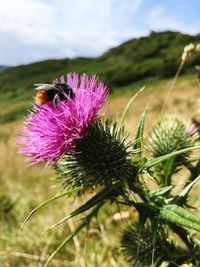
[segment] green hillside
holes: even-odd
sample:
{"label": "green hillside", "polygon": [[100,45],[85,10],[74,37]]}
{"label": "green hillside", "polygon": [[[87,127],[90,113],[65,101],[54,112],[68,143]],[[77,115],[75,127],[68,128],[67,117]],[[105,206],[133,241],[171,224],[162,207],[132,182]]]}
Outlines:
{"label": "green hillside", "polygon": [[0,65],[0,72],[1,72],[7,69],[9,67],[2,65]]}
{"label": "green hillside", "polygon": [[[101,79],[113,89],[122,88],[127,85],[148,79],[158,79],[173,76],[180,62],[180,57],[184,46],[192,42],[199,42],[200,38],[200,34],[196,36],[185,35],[180,33],[167,31],[159,33],[152,32],[149,36],[131,40],[115,48],[111,49],[101,56],[96,58],[82,58],[55,60],[48,60],[11,68],[7,69],[0,73],[0,103],[1,107],[0,118],[0,122],[7,122],[17,119],[23,115],[30,104],[31,98],[34,94],[33,83],[47,83],[67,72],[85,72],[89,74],[97,73]],[[194,66],[200,64],[198,56],[193,56],[189,61],[187,65],[183,70],[188,73]]]}

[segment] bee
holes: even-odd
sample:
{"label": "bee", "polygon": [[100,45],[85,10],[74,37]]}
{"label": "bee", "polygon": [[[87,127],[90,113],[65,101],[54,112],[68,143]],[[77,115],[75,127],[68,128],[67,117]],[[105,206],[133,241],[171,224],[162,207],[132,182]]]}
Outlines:
{"label": "bee", "polygon": [[34,86],[36,86],[35,90],[39,90],[38,91],[35,98],[38,103],[43,105],[44,104],[48,103],[48,102],[53,100],[53,104],[56,109],[58,110],[58,102],[68,98],[73,99],[75,95],[71,87],[66,83],[56,82],[51,83],[53,84],[34,84]]}

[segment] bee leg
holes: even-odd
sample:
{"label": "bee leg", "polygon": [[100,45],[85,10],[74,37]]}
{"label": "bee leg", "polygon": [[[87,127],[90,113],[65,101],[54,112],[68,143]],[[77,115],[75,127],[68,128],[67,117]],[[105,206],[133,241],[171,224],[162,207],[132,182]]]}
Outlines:
{"label": "bee leg", "polygon": [[58,103],[60,100],[59,94],[57,94],[54,96],[53,103],[53,104],[56,110],[59,111],[58,107]]}

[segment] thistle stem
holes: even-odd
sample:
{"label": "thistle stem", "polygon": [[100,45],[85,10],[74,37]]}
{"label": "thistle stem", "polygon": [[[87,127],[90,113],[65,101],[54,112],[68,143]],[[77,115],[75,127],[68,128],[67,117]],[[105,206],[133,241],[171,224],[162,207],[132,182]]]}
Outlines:
{"label": "thistle stem", "polygon": [[169,96],[174,88],[175,85],[182,69],[185,63],[185,62],[186,61],[182,60],[173,79],[171,84],[168,90],[164,100],[163,103],[163,105],[161,109],[161,114],[162,114],[166,107],[166,105],[168,101]]}

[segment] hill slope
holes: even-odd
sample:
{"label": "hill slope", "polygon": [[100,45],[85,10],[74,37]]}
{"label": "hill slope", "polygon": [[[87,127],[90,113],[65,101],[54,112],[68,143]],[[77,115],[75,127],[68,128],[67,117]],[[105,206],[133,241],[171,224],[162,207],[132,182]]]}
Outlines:
{"label": "hill slope", "polygon": [[0,65],[0,72],[5,70],[9,67],[3,65]]}
{"label": "hill slope", "polygon": [[[47,83],[67,72],[85,72],[89,74],[97,73],[111,89],[119,87],[151,77],[162,78],[173,76],[180,62],[180,57],[184,46],[192,42],[196,43],[200,41],[200,35],[195,36],[185,35],[180,33],[167,31],[159,33],[152,32],[148,37],[144,37],[137,39],[133,39],[115,48],[111,49],[101,56],[97,58],[81,58],[57,60],[48,60],[11,68],[0,73],[0,103],[2,111],[0,115],[0,122],[14,120],[22,116],[27,108],[27,100],[31,100],[31,96],[35,93],[33,89],[33,84],[38,82]],[[199,57],[193,56],[189,61],[184,72],[189,72],[192,67],[200,63]]]}

